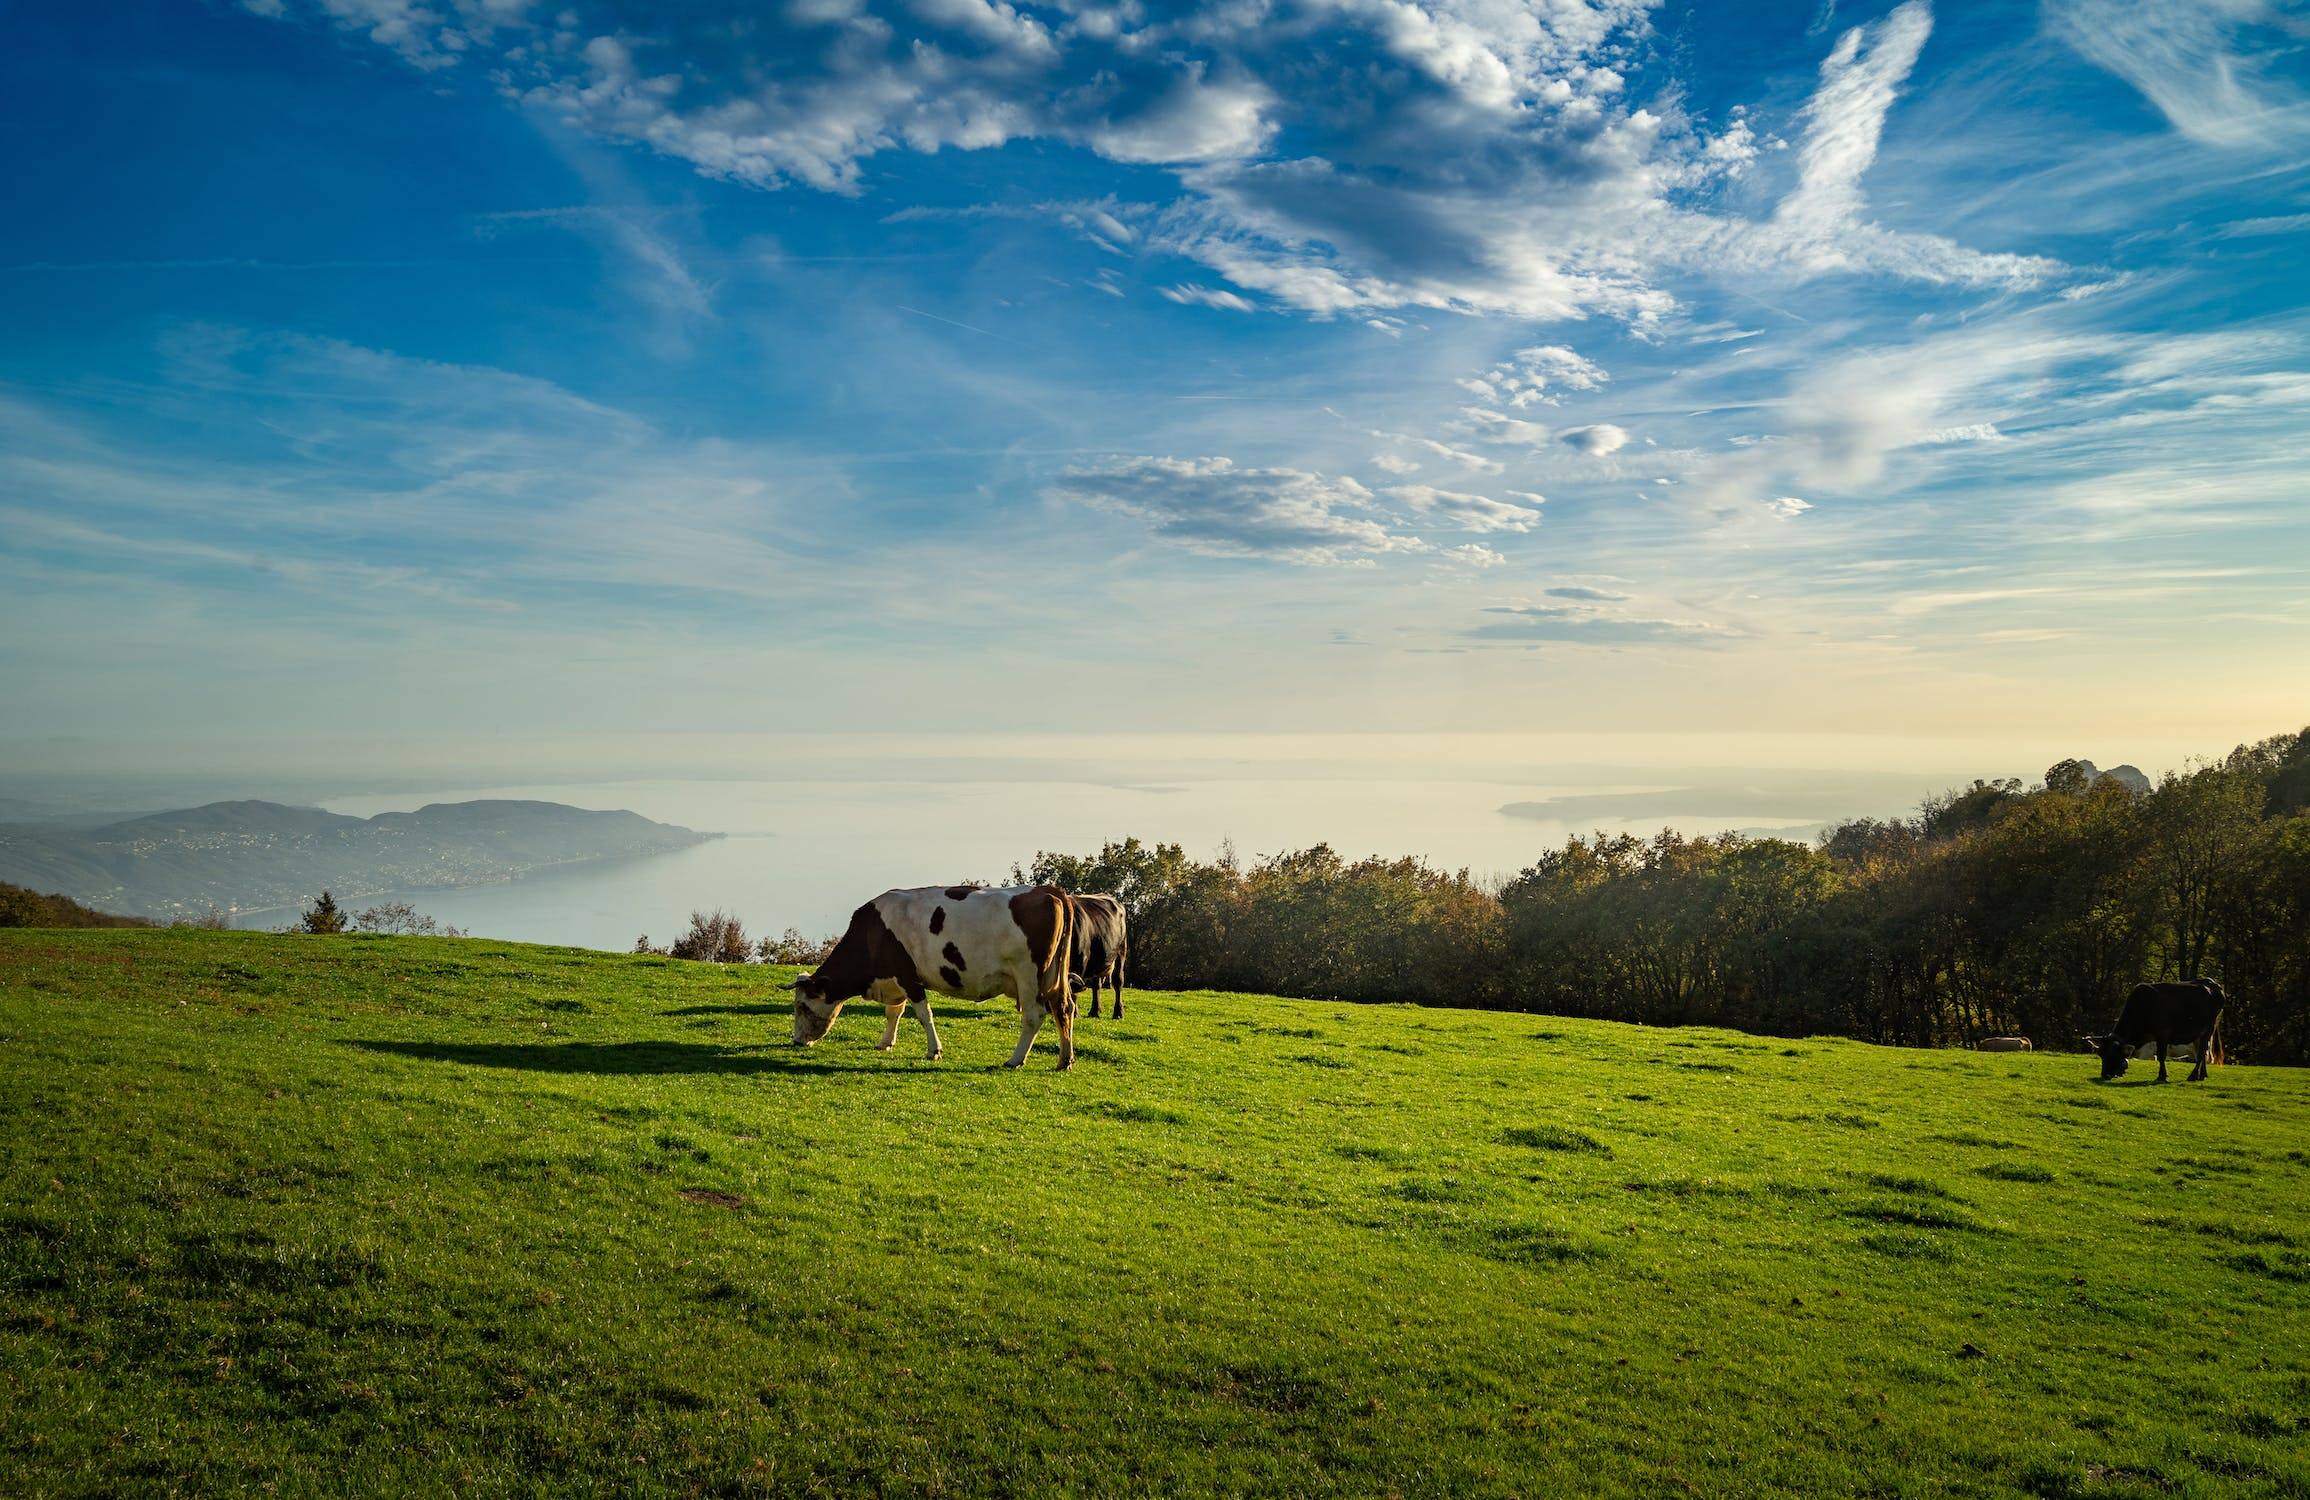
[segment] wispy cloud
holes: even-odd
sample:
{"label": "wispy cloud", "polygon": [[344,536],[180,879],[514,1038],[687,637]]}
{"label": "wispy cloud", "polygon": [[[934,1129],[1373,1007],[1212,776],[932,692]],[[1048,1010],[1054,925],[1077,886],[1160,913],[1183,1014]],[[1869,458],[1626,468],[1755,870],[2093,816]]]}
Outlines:
{"label": "wispy cloud", "polygon": [[2222,148],[2273,148],[2310,139],[2310,105],[2295,83],[2274,76],[2266,60],[2274,54],[2250,48],[2247,39],[2257,32],[2286,39],[2283,50],[2297,54],[2310,34],[2310,21],[2298,8],[2256,0],[2163,0],[2151,5],[2122,0],[2047,0],[2043,10],[2049,28],[2081,55],[2131,84],[2182,134],[2202,144]]}

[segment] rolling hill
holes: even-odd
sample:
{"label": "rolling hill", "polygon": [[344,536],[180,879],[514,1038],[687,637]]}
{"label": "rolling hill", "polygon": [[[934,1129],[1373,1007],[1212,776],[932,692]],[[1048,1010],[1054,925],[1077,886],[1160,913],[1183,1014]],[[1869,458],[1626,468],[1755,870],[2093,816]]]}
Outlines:
{"label": "rolling hill", "polygon": [[364,819],[263,801],[231,801],[131,818],[92,828],[39,824],[0,825],[0,879],[59,894],[108,910],[163,919],[215,907],[246,910],[301,904],[323,888],[350,899],[387,891],[492,883],[557,866],[686,848],[711,837],[621,811],[595,811],[536,801],[485,800],[442,804]]}
{"label": "rolling hill", "polygon": [[817,1050],[791,1050],[783,971],[455,940],[0,931],[0,1449],[17,1493],[1173,1493],[2301,1495],[2310,1474],[2310,1076],[2230,1067],[2205,1085],[2097,1084],[2085,1058],[1926,1053],[1505,1015],[1202,994],[1137,994],[1126,1022],[1085,1023],[1077,1069],[998,1070],[1016,1027],[1008,1007],[943,1006],[947,1061],[873,1052],[879,1015],[850,1013]]}

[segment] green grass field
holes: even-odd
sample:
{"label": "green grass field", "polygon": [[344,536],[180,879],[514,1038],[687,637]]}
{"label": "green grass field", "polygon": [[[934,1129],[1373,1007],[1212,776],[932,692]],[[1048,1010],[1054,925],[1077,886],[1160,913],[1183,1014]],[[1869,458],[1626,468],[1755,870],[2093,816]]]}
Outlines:
{"label": "green grass field", "polygon": [[1587,1494],[2310,1495],[2310,1075],[2237,1066],[2200,1085],[2098,1084],[2089,1058],[1908,1052],[1517,1016],[1195,994],[1135,995],[1127,1021],[1082,1022],[1079,1066],[1055,1073],[1051,1032],[1025,1071],[999,1071],[1017,1025],[1009,1006],[943,1006],[946,1061],[926,1065],[913,1023],[879,1055],[880,1012],[854,1007],[816,1050],[791,1050],[785,972],[470,941],[161,932],[0,932],[0,1482],[8,1494],[417,1492]]}

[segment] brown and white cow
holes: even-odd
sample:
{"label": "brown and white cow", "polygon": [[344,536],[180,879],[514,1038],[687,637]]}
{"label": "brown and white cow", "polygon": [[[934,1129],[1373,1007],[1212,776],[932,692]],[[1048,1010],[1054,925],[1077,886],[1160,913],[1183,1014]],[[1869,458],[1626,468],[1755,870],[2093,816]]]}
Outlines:
{"label": "brown and white cow", "polygon": [[1060,1028],[1060,1069],[1072,1066],[1074,1005],[1068,974],[1073,910],[1068,896],[1055,886],[989,887],[954,886],[889,890],[856,910],[845,933],[822,964],[794,984],[794,1042],[804,1047],[824,1038],[846,1000],[863,996],[884,1006],[886,1023],[879,1050],[892,1048],[901,1016],[910,1004],[928,1039],[928,1059],[936,1061],[943,1053],[927,997],[930,991],[971,1001],[1007,994],[1019,1002],[1022,1023],[1017,1047],[1005,1065],[1016,1068],[1024,1062],[1046,1017],[1056,1016]]}
{"label": "brown and white cow", "polygon": [[1976,1044],[1976,1050],[1983,1052],[2007,1053],[2033,1051],[2033,1044],[2029,1038],[2022,1036],[1994,1036],[1979,1039]]}

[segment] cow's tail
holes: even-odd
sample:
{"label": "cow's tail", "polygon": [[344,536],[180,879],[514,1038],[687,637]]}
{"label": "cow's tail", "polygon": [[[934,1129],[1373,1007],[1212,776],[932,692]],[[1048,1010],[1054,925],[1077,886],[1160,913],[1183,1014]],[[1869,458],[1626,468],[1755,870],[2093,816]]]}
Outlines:
{"label": "cow's tail", "polygon": [[1041,961],[1039,980],[1045,1000],[1056,992],[1063,1000],[1072,1000],[1069,976],[1076,916],[1072,897],[1056,886],[1045,887],[1053,898],[1053,927],[1048,951]]}

